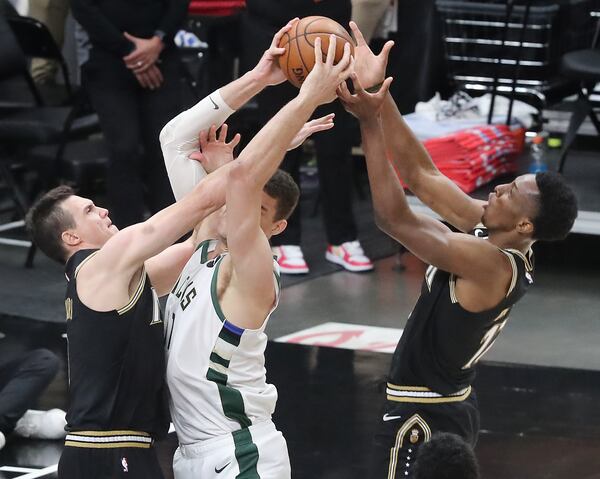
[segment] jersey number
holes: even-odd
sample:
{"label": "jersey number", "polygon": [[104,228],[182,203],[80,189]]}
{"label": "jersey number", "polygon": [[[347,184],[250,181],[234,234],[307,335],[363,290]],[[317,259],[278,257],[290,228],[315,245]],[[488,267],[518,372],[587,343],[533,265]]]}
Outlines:
{"label": "jersey number", "polygon": [[490,329],[486,332],[481,341],[481,346],[475,354],[462,368],[464,370],[471,368],[483,357],[492,346],[500,333],[506,324],[507,320],[507,316],[510,310],[505,308],[499,315]]}

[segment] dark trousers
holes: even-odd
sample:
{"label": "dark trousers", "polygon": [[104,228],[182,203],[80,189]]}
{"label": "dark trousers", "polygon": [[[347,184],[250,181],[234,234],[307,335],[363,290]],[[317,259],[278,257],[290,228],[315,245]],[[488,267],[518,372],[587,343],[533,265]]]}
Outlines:
{"label": "dark trousers", "polygon": [[59,367],[59,360],[53,353],[45,349],[39,349],[21,354],[15,357],[2,359],[8,361],[0,365],[0,431],[6,434],[12,432],[17,422],[28,409],[35,407],[38,398],[55,376]]}
{"label": "dark trousers", "polygon": [[148,449],[134,448],[93,448],[65,447],[61,456],[58,466],[58,479],[164,479],[154,447]]}
{"label": "dark trousers", "polygon": [[110,159],[107,176],[107,194],[111,220],[120,228],[143,221],[146,208],[155,213],[173,203],[174,199],[168,179],[160,146],[159,134],[163,126],[181,111],[180,78],[180,61],[176,51],[170,50],[163,52],[159,66],[165,81],[157,90],[144,89],[140,86],[135,77],[125,66],[123,60],[97,50],[92,50],[89,60],[82,67],[83,83],[99,116],[101,126],[110,149]]}
{"label": "dark trousers", "polygon": [[383,409],[372,445],[372,450],[370,472],[369,479],[409,479],[413,477],[414,462],[420,445],[429,440],[432,434],[439,432],[445,432],[457,434],[472,446],[476,445],[480,424],[479,412],[475,393],[471,392],[470,396],[465,400],[456,402],[424,404],[418,403],[400,403],[387,400]]}
{"label": "dark trousers", "polygon": [[[352,190],[353,186],[351,157],[352,137],[351,130],[353,119],[343,108],[338,101],[319,108],[312,118],[316,118],[331,113],[335,113],[335,127],[329,131],[317,133],[313,138],[316,146],[317,162],[320,186],[320,197],[328,243],[335,245],[357,239],[357,232],[352,209]],[[242,49],[242,68],[247,70],[253,67],[270,44],[272,37],[279,27],[268,25],[246,14],[242,19],[242,38],[252,38],[253,42],[246,42]],[[289,101],[298,94],[298,90],[287,82],[278,86],[268,88],[258,96],[259,123],[264,124],[271,118]],[[292,244],[300,244],[301,237],[300,206],[288,220],[288,226],[283,233],[272,238],[273,245]],[[300,184],[300,169],[301,153],[299,148],[287,154],[282,164],[282,169],[289,172],[297,183]]]}

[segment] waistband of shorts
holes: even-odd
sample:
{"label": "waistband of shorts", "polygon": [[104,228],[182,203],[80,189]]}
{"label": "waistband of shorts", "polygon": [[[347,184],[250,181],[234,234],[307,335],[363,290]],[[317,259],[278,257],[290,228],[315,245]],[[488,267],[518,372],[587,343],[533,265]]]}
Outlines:
{"label": "waistband of shorts", "polygon": [[127,430],[105,430],[101,431],[75,431],[68,433],[65,439],[65,447],[92,448],[143,448],[147,449],[152,446],[153,440],[149,433],[139,431]]}
{"label": "waistband of shorts", "polygon": [[219,449],[235,443],[238,447],[253,442],[253,437],[273,431],[277,430],[272,420],[266,420],[252,425],[247,428],[243,428],[238,430],[198,442],[187,444],[179,444],[179,450],[182,456],[188,458],[196,458],[201,457],[210,453],[216,449]]}
{"label": "waistband of shorts", "polygon": [[386,394],[387,400],[397,402],[429,404],[460,402],[466,400],[470,395],[472,391],[472,387],[470,386],[454,393],[446,395],[439,394],[424,386],[409,386],[395,385],[391,383],[387,383]]}

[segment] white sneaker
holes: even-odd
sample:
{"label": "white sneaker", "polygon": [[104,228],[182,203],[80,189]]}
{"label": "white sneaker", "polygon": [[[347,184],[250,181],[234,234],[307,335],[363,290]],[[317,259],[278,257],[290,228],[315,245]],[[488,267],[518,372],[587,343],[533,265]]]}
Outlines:
{"label": "white sneaker", "polygon": [[347,270],[353,272],[358,272],[369,271],[374,268],[373,264],[369,258],[365,254],[358,240],[346,242],[338,246],[329,245],[326,252],[326,259],[343,267]]}
{"label": "white sneaker", "polygon": [[41,439],[60,439],[66,437],[65,425],[66,427],[65,412],[59,409],[52,409],[47,411],[31,410],[27,410],[25,414],[21,417],[17,423],[14,431],[17,435],[28,438]]}
{"label": "white sneaker", "polygon": [[0,431],[0,451],[4,447],[6,443],[6,439],[4,434]]}
{"label": "white sneaker", "polygon": [[305,274],[309,272],[309,269],[304,259],[303,253],[299,245],[283,245],[281,246],[276,246],[272,247],[272,251],[275,256],[277,256],[277,260],[282,274]]}

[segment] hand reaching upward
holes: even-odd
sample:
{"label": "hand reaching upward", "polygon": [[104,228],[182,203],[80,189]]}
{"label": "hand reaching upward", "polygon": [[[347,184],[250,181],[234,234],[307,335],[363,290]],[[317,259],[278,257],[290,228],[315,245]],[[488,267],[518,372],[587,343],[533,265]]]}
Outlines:
{"label": "hand reaching upward", "polygon": [[344,46],[344,54],[337,64],[334,65],[335,54],[336,50],[336,36],[331,34],[327,55],[324,61],[321,46],[321,37],[315,38],[315,65],[301,86],[299,96],[317,106],[332,102],[337,97],[336,92],[338,86],[348,78],[354,69],[354,60],[351,56],[350,46],[347,42]]}
{"label": "hand reaching upward", "polygon": [[360,82],[366,89],[370,89],[381,84],[384,81],[389,54],[394,44],[393,40],[386,42],[379,55],[375,55],[368,45],[355,22],[350,22],[350,27],[355,38],[357,44],[354,49],[355,61],[355,70]]}
{"label": "hand reaching upward", "polygon": [[302,145],[306,139],[315,133],[322,131],[328,130],[334,127],[334,120],[335,114],[332,113],[327,115],[310,121],[305,124],[294,138],[288,147],[288,151],[292,150]]}
{"label": "hand reaching upward", "polygon": [[189,158],[200,162],[207,173],[211,173],[222,166],[232,161],[234,149],[240,141],[241,136],[238,132],[228,144],[226,140],[228,129],[228,124],[223,124],[220,130],[218,138],[216,133],[217,128],[214,124],[207,130],[202,130],[199,135],[200,150],[190,154]]}
{"label": "hand reaching upward", "polygon": [[383,83],[377,92],[371,93],[365,91],[356,73],[353,73],[351,77],[354,87],[355,93],[351,95],[345,83],[342,83],[338,89],[338,95],[345,109],[350,113],[361,121],[377,117],[383,105],[392,80],[389,76]]}
{"label": "hand reaching upward", "polygon": [[285,53],[285,48],[279,48],[278,46],[284,34],[287,33],[298,20],[298,18],[294,18],[289,22],[275,34],[269,47],[264,53],[259,61],[252,71],[260,83],[266,86],[278,85],[287,79],[279,66],[278,57]]}

